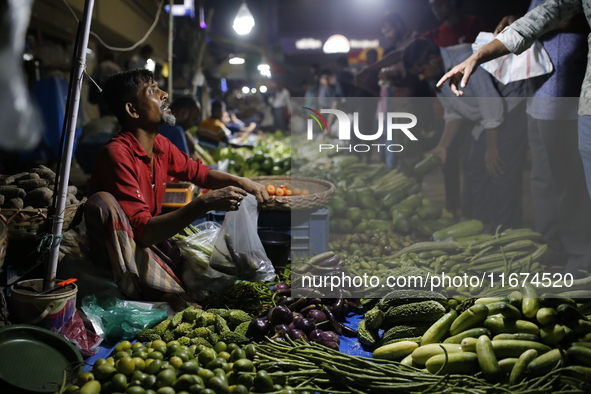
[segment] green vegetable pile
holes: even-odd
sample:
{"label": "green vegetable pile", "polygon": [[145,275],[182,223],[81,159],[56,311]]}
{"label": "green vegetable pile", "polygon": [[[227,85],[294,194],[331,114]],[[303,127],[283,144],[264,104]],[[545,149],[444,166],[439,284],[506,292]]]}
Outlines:
{"label": "green vegetable pile", "polygon": [[245,334],[252,316],[242,310],[236,309],[232,310],[226,309],[211,309],[205,310],[190,307],[170,318],[165,320],[151,328],[142,331],[137,335],[137,339],[142,342],[149,342],[157,340],[168,342],[176,340],[183,346],[200,345],[212,347],[220,340],[229,343],[248,343],[249,341]]}

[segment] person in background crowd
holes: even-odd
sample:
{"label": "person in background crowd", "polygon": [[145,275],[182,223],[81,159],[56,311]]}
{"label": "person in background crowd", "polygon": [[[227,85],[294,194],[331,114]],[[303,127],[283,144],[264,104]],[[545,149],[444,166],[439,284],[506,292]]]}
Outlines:
{"label": "person in background crowd", "polygon": [[269,103],[272,109],[274,122],[274,127],[275,131],[279,130],[285,133],[288,129],[288,122],[291,111],[291,97],[287,87],[286,89],[282,80],[278,80],[276,83],[276,87],[273,94],[269,98]]}
{"label": "person in background crowd", "polygon": [[380,97],[379,74],[383,68],[388,68],[390,74],[395,77],[404,76],[406,73],[402,64],[402,51],[408,44],[419,37],[419,33],[407,27],[401,15],[395,12],[389,12],[384,15],[380,22],[380,30],[389,43],[385,50],[382,59],[365,68],[355,76],[355,86],[363,90],[367,96]]}
{"label": "person in background crowd", "polygon": [[[471,217],[473,210],[468,173],[468,154],[471,143],[470,124],[467,122],[459,128],[455,138],[448,149],[446,162],[442,166],[444,178],[446,209],[456,215],[465,219]],[[447,47],[465,43],[473,43],[480,32],[487,31],[485,23],[480,17],[471,15],[461,15],[459,11],[461,0],[428,0],[432,12],[441,25],[422,34],[421,37],[428,39],[440,47]],[[435,112],[441,117],[441,109]]]}
{"label": "person in background crowd", "polygon": [[[116,284],[123,294],[132,299],[169,301],[174,308],[181,309],[185,306],[186,290],[178,277],[181,268],[175,258],[168,256],[159,245],[168,243],[168,239],[210,210],[236,211],[247,193],[253,193],[260,203],[269,198],[264,186],[247,179],[208,169],[201,162],[192,160],[159,134],[159,127],[164,124],[174,124],[175,120],[168,106],[167,93],[158,88],[150,71],[142,69],[118,73],[111,77],[104,86],[105,99],[121,125],[121,131],[101,149],[90,183],[90,196],[85,205],[84,213],[92,261],[99,266],[110,265]],[[212,190],[175,211],[161,215],[167,180],[171,176]]]}
{"label": "person in background crowd", "polygon": [[128,70],[139,69],[144,69],[148,68],[148,59],[150,59],[153,53],[153,48],[150,44],[146,44],[140,49],[139,53],[134,54],[128,62],[127,67]]}
{"label": "person in background crowd", "polygon": [[[324,69],[319,72],[319,85],[317,103],[318,109],[336,109],[343,105],[342,99],[343,95],[342,90],[333,71],[329,69]],[[328,128],[321,134],[320,139],[326,138],[330,133],[331,127],[335,119],[334,114],[329,114],[327,120]]]}
{"label": "person in background crowd", "polygon": [[314,103],[317,92],[314,87],[314,84],[309,81],[311,80],[304,79],[301,84],[302,90],[304,93],[304,107],[306,107],[310,108],[314,107]]}
{"label": "person in background crowd", "polygon": [[[564,97],[579,97],[587,59],[586,37],[589,31],[582,14],[579,14],[539,38],[555,67],[552,73],[527,80],[528,96],[533,98],[528,101],[528,133],[531,158],[531,182],[535,231],[541,232],[543,242],[548,245],[548,250],[541,258],[546,265],[556,265],[565,262],[571,266],[591,266],[591,201],[588,197],[585,186],[583,165],[577,147],[577,109],[572,100]],[[506,16],[495,29],[495,33],[499,33],[508,25],[515,21],[515,16]],[[531,0],[530,10],[543,3],[543,0]]]}
{"label": "person in background crowd", "polygon": [[175,128],[181,129],[188,148],[188,154],[192,159],[197,160],[199,157],[196,152],[195,147],[196,142],[193,135],[190,130],[196,126],[201,115],[201,107],[194,96],[187,95],[176,98],[170,106],[171,113],[176,119],[176,123],[172,126],[166,124],[162,126],[160,131],[164,136],[168,133],[173,133]]}
{"label": "person in background crowd", "polygon": [[[115,58],[113,52],[107,52],[104,56],[102,61],[97,66],[93,72],[92,78],[100,88],[104,84],[108,77],[121,71],[121,67],[115,62]],[[98,105],[99,111],[101,117],[112,115],[107,105],[104,101],[103,95],[100,94],[98,88],[94,83],[90,82],[88,100],[90,103]]]}
{"label": "person in background crowd", "polygon": [[349,62],[346,56],[339,56],[336,60],[337,71],[336,72],[336,77],[337,81],[340,86],[342,93],[344,97],[353,97],[357,95],[356,89],[354,85],[354,77],[352,73],[349,68]]}
{"label": "person in background crowd", "polygon": [[441,24],[436,28],[426,32],[421,35],[422,38],[426,38],[432,41],[437,45],[441,47],[446,47],[466,43],[473,43],[480,32],[487,31],[486,23],[478,16],[472,15],[461,15],[459,11],[461,0],[428,0],[431,10],[436,18]]}
{"label": "person in background crowd", "polygon": [[257,127],[257,123],[252,121],[247,124],[241,120],[237,116],[238,110],[231,110],[223,112],[222,120],[226,126],[231,132],[234,137],[246,137],[256,131]]}
{"label": "person in background crowd", "polygon": [[[439,144],[431,153],[439,155],[444,163],[447,151],[460,126],[460,120],[469,120],[475,123],[472,132],[473,138],[468,159],[470,168],[469,174],[474,202],[474,218],[483,221],[488,231],[495,231],[500,225],[504,228],[517,228],[521,227],[522,205],[522,177],[526,145],[526,119],[524,109],[524,93],[522,81],[504,85],[498,82],[482,68],[474,73],[474,82],[468,94],[469,98],[458,99],[447,86],[436,92],[445,110],[445,128]],[[467,44],[444,48],[439,47],[427,39],[418,39],[407,47],[404,52],[404,65],[408,72],[431,81],[437,81],[451,65],[469,57],[472,52],[471,46]]]}
{"label": "person in background crowd", "polygon": [[197,134],[199,140],[199,144],[210,152],[213,153],[219,146],[222,143],[229,145],[229,138],[231,135],[231,131],[226,126],[222,120],[222,117],[225,110],[225,106],[223,102],[217,101],[213,101],[211,104],[211,116],[208,118],[201,121]]}

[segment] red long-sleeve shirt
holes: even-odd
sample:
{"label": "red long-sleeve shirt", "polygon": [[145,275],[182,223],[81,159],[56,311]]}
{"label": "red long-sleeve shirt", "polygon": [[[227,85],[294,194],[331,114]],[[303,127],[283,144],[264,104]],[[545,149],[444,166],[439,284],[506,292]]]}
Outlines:
{"label": "red long-sleeve shirt", "polygon": [[152,174],[150,159],[137,139],[132,133],[122,131],[111,139],[98,153],[90,184],[90,194],[105,190],[113,195],[129,219],[133,229],[135,240],[141,239],[146,225],[150,218],[160,214],[165,194],[167,177],[172,176],[182,181],[188,181],[202,187],[206,182],[209,169],[200,161],[194,161],[186,154],[181,152],[166,138],[160,135],[155,138],[153,152],[155,177]]}

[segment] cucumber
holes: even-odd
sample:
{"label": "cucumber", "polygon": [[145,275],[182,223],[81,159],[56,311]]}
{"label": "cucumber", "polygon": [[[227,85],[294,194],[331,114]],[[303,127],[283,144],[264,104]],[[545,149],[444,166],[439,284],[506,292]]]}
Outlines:
{"label": "cucumber", "polygon": [[394,343],[377,348],[372,354],[374,358],[379,359],[386,359],[390,360],[404,358],[411,354],[419,347],[417,343],[410,341],[403,341],[401,342]]}
{"label": "cucumber", "polygon": [[537,335],[539,334],[539,327],[534,323],[524,320],[517,320],[497,317],[495,316],[487,318],[484,322],[484,327],[489,329],[493,335],[504,333],[527,333]]}
{"label": "cucumber", "polygon": [[502,302],[495,302],[487,304],[488,310],[489,308],[488,315],[489,316],[501,313],[504,317],[514,319],[519,319],[523,317],[521,312],[516,308],[507,302],[500,301]]}
{"label": "cucumber", "polygon": [[556,309],[559,319],[564,322],[574,320],[588,320],[585,315],[584,315],[575,307],[571,305],[567,304],[560,304]]}
{"label": "cucumber", "polygon": [[540,325],[544,326],[547,325],[554,324],[558,322],[558,315],[557,311],[553,308],[547,307],[541,307],[536,314],[536,319]]}
{"label": "cucumber", "polygon": [[508,302],[509,300],[508,298],[504,297],[483,297],[475,300],[475,304],[487,304],[485,305],[496,303],[504,302]]}
{"label": "cucumber", "polygon": [[540,336],[543,343],[552,346],[556,345],[562,341],[565,337],[566,333],[565,332],[564,326],[558,324],[549,325],[545,326],[540,329]]}
{"label": "cucumber", "polygon": [[459,344],[430,344],[419,347],[412,352],[413,362],[419,365],[425,365],[426,361],[430,358],[436,355],[444,354],[444,347],[448,354],[455,353],[459,353],[463,350]]}
{"label": "cucumber", "polygon": [[488,312],[488,307],[484,304],[476,304],[466,310],[455,319],[450,328],[450,333],[452,336],[460,333],[474,327],[478,326],[486,319]]}
{"label": "cucumber", "polygon": [[553,349],[548,352],[537,357],[529,363],[527,368],[530,373],[535,377],[544,375],[550,372],[553,368],[558,367],[562,364],[563,360],[563,351],[560,349]]}
{"label": "cucumber", "polygon": [[470,220],[463,222],[459,223],[433,233],[433,240],[439,241],[451,238],[455,239],[481,234],[484,228],[483,223],[478,220]]}
{"label": "cucumber", "polygon": [[511,385],[517,384],[521,382],[525,377],[527,373],[527,367],[531,361],[537,358],[538,354],[537,350],[533,349],[529,349],[521,354],[510,375],[509,381]]}
{"label": "cucumber", "polygon": [[479,365],[486,380],[493,383],[498,382],[501,378],[501,370],[490,339],[487,335],[483,335],[478,338],[476,345],[476,352]]}
{"label": "cucumber", "polygon": [[473,338],[477,338],[482,335],[491,336],[491,332],[485,328],[473,328],[462,332],[456,335],[447,338],[442,342],[447,343],[462,343],[463,339],[470,337]]}
{"label": "cucumber", "polygon": [[433,374],[439,373],[440,374],[471,374],[479,371],[478,358],[475,353],[467,352],[465,353],[452,353],[435,355],[426,361],[425,365],[428,371]]}
{"label": "cucumber", "polygon": [[577,345],[569,347],[567,351],[567,356],[568,354],[569,359],[574,359],[579,364],[587,367],[591,367],[591,349],[583,346],[575,346]]}
{"label": "cucumber", "polygon": [[436,155],[429,155],[419,162],[414,166],[414,171],[415,175],[421,177],[438,167],[443,163],[440,157]]}
{"label": "cucumber", "polygon": [[498,361],[499,366],[501,371],[502,376],[508,376],[510,375],[518,360],[518,358],[506,358]]}
{"label": "cucumber", "polygon": [[478,340],[477,338],[471,337],[467,337],[462,340],[461,345],[460,343],[463,352],[476,352],[476,344]]}
{"label": "cucumber", "polygon": [[456,311],[452,309],[438,320],[423,334],[421,342],[421,346],[433,343],[437,343],[441,341],[448,332],[450,328],[454,321],[458,316]]}
{"label": "cucumber", "polygon": [[517,340],[534,341],[539,342],[541,338],[537,335],[525,333],[503,333],[497,335],[492,338],[494,340]]}
{"label": "cucumber", "polygon": [[535,317],[537,312],[540,308],[540,300],[537,296],[536,292],[532,285],[528,283],[525,283],[524,288],[524,297],[522,301],[522,312],[525,317],[531,319]]}
{"label": "cucumber", "polygon": [[570,328],[574,331],[574,333],[581,335],[584,335],[583,340],[585,336],[590,334],[591,332],[591,322],[584,320],[578,319],[580,320],[576,320],[565,323]]}
{"label": "cucumber", "polygon": [[584,380],[586,382],[590,382],[591,380],[591,368],[589,367],[580,366],[576,365],[572,365],[574,366],[570,366],[564,367],[563,371],[564,373],[569,375],[573,375],[580,379]]}
{"label": "cucumber", "polygon": [[547,353],[552,349],[550,347],[544,344],[538,342],[519,340],[494,340],[490,342],[492,342],[493,348],[498,359],[507,358],[520,357],[523,352],[530,349],[535,349],[541,355]]}

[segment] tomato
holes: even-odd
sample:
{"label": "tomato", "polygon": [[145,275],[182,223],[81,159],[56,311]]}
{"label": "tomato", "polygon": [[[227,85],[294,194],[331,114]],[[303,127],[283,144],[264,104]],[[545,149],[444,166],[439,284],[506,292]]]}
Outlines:
{"label": "tomato", "polygon": [[275,195],[276,191],[276,189],[274,185],[267,185],[266,188],[268,194],[271,195]]}

